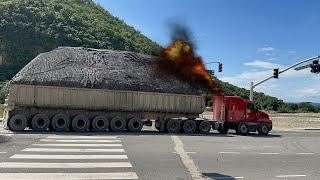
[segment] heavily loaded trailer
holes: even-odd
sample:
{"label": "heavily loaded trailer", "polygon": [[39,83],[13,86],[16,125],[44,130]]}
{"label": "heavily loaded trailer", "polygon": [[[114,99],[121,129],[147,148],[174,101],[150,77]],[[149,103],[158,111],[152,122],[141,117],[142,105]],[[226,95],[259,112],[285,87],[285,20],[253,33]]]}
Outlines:
{"label": "heavily loaded trailer", "polygon": [[12,131],[21,131],[29,128],[38,131],[50,130],[55,131],[74,131],[78,132],[91,131],[114,131],[119,132],[124,131],[139,132],[144,125],[151,126],[154,121],[157,130],[173,133],[179,132],[192,133],[208,133],[212,127],[217,128],[217,122],[197,118],[205,109],[205,97],[200,89],[178,79],[172,75],[162,74],[154,69],[153,64],[154,57],[131,52],[100,50],[84,48],[62,47],[47,53],[40,54],[18,73],[10,82],[8,94],[5,105],[4,126]]}

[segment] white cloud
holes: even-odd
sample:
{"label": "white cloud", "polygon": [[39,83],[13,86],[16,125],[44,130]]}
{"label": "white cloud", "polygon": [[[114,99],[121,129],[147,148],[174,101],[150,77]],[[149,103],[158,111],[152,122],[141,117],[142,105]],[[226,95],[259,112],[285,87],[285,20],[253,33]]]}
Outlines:
{"label": "white cloud", "polygon": [[258,47],[257,52],[270,52],[275,50],[275,48],[271,47],[265,47],[261,48],[259,48]]}
{"label": "white cloud", "polygon": [[314,88],[310,87],[312,88],[305,88],[296,90],[297,93],[298,91],[299,96],[305,96],[303,97],[307,96],[311,96],[318,95],[320,96],[320,89],[318,88]]}
{"label": "white cloud", "polygon": [[244,65],[249,66],[260,68],[268,69],[272,69],[282,67],[280,64],[272,63],[265,61],[259,60],[255,60],[250,62],[245,62]]}
{"label": "white cloud", "polygon": [[[309,101],[316,102],[320,102],[320,86],[319,79],[318,75],[311,74],[309,69],[298,71],[291,69],[280,75],[280,80],[272,79],[256,87],[254,91],[262,92],[269,95],[277,97],[285,101],[290,102]],[[273,75],[273,71],[271,69],[267,69],[259,71],[253,71],[252,69],[245,72],[243,72],[237,75],[231,76],[222,77],[221,80],[225,81],[237,86],[248,89],[250,88],[250,82],[258,82],[268,77]]]}
{"label": "white cloud", "polygon": [[287,52],[289,53],[287,54],[291,55],[295,55],[296,53],[297,52],[292,50]]}

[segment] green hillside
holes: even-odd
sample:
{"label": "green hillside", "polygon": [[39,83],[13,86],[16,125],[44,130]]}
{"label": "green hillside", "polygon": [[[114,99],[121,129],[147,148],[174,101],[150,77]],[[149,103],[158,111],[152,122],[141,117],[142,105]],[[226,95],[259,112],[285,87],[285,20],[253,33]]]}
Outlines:
{"label": "green hillside", "polygon": [[159,51],[160,46],[143,35],[132,27],[127,25],[121,20],[113,16],[91,0],[0,0],[0,35],[3,40],[4,45],[1,49],[4,54],[4,62],[0,68],[0,79],[9,79],[26,64],[38,54],[44,52],[51,50],[59,46],[80,46],[104,49],[112,49],[133,51],[148,54],[155,54]]}
{"label": "green hillside", "polygon": [[[2,60],[0,58],[0,81],[5,81],[10,79],[24,66],[38,54],[44,52],[49,51],[59,46],[79,46],[103,49],[108,49],[125,50],[149,54],[157,54],[161,48],[158,44],[149,39],[123,21],[115,17],[104,9],[90,0],[0,0],[0,37],[2,40],[2,46],[0,46],[0,53]],[[269,110],[281,110],[286,111],[292,107],[273,97],[264,95],[263,93],[258,93],[254,95],[259,106],[264,109]],[[227,95],[237,95],[245,98],[249,98],[249,91],[224,82],[220,82]],[[4,95],[0,90],[0,104],[3,103]],[[1,87],[3,83],[0,83],[0,89]]]}

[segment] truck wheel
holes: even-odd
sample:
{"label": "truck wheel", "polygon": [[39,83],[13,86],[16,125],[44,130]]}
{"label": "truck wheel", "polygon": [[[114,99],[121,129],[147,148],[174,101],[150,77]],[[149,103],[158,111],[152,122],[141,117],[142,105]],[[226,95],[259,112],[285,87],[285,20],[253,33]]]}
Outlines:
{"label": "truck wheel", "polygon": [[112,119],[110,122],[110,127],[109,125],[110,131],[118,132],[120,132],[124,131],[124,130],[126,126],[126,122],[124,118],[117,116],[113,118]]}
{"label": "truck wheel", "polygon": [[97,116],[93,119],[91,123],[92,129],[92,131],[101,132],[102,132],[106,131],[109,125],[109,123],[108,119],[104,116],[98,115],[100,116]]}
{"label": "truck wheel", "polygon": [[243,122],[239,124],[237,128],[237,132],[241,135],[245,136],[249,134],[249,127],[247,123]]}
{"label": "truck wheel", "polygon": [[70,119],[67,115],[60,113],[62,114],[56,114],[52,119],[51,125],[53,130],[58,132],[62,132],[67,131],[70,124]]}
{"label": "truck wheel", "polygon": [[268,134],[270,130],[267,124],[261,124],[258,128],[258,133],[261,135],[268,135]]}
{"label": "truck wheel", "polygon": [[73,131],[80,132],[85,132],[89,127],[90,122],[87,116],[83,115],[78,115],[76,116],[72,119],[71,128]]}
{"label": "truck wheel", "polygon": [[196,129],[196,122],[193,120],[187,120],[183,122],[182,128],[184,132],[185,133],[190,134],[195,133]]}
{"label": "truck wheel", "polygon": [[21,114],[17,114],[17,115],[12,116],[9,121],[8,124],[9,129],[13,131],[22,131],[26,128],[27,124],[27,120],[26,116]]}
{"label": "truck wheel", "polygon": [[180,124],[178,120],[174,119],[170,119],[166,124],[166,128],[169,133],[178,133],[180,130]]}
{"label": "truck wheel", "polygon": [[34,116],[33,117],[31,121],[31,126],[34,131],[41,132],[47,130],[50,124],[50,121],[47,115],[45,114],[37,114]]}
{"label": "truck wheel", "polygon": [[221,126],[217,129],[220,134],[227,134],[229,129],[226,124],[225,126],[224,124],[223,129]]}
{"label": "truck wheel", "polygon": [[140,132],[143,127],[143,122],[141,118],[137,117],[132,117],[134,118],[129,119],[127,127],[130,132]]}
{"label": "truck wheel", "polygon": [[211,124],[207,121],[202,121],[199,125],[199,132],[202,134],[208,134],[210,132],[211,128]]}

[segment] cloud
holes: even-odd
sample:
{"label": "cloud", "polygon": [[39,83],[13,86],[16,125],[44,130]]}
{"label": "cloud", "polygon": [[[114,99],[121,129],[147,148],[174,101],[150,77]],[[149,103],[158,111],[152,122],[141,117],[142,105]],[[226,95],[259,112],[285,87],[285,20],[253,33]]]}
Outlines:
{"label": "cloud", "polygon": [[275,50],[275,48],[271,47],[265,47],[261,48],[259,48],[258,47],[257,52],[271,52]]}
{"label": "cloud", "polygon": [[258,68],[271,69],[283,67],[280,64],[272,63],[265,61],[259,60],[255,60],[250,62],[245,62],[244,65]]}
{"label": "cloud", "polygon": [[287,54],[291,55],[295,55],[296,53],[297,52],[292,50],[287,52],[289,53]]}
{"label": "cloud", "polygon": [[[280,75],[280,79],[272,79],[256,87],[254,91],[260,92],[282,99],[287,102],[301,102],[305,101],[320,102],[320,83],[314,83],[319,81],[319,77],[314,75],[310,73],[310,69],[298,71],[291,69]],[[273,75],[273,71],[269,69],[266,69],[258,71],[252,69],[233,76],[229,76],[221,77],[221,80],[228,82],[232,84],[249,90],[250,86],[250,82],[258,82],[264,79]]]}

